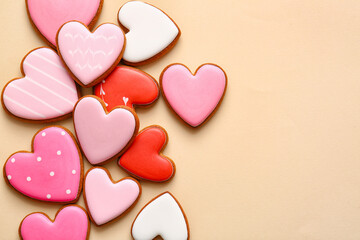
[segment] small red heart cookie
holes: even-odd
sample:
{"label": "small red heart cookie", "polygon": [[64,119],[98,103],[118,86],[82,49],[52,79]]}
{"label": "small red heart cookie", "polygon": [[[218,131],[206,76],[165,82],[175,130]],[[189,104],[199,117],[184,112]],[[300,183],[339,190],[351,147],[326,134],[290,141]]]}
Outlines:
{"label": "small red heart cookie", "polygon": [[99,84],[95,86],[94,90],[94,94],[103,100],[106,104],[107,110],[110,111],[115,107],[120,106],[126,106],[134,108],[134,105],[150,105],[158,99],[159,95],[159,88],[157,82],[149,75],[142,71],[135,68],[124,66],[119,66],[104,80]]}
{"label": "small red heart cookie", "polygon": [[175,172],[175,165],[173,161],[160,153],[166,146],[168,138],[167,132],[160,126],[153,125],[142,130],[136,137],[133,143],[130,147],[119,159],[119,165],[135,177],[151,181],[158,182],[166,181],[172,178]]}

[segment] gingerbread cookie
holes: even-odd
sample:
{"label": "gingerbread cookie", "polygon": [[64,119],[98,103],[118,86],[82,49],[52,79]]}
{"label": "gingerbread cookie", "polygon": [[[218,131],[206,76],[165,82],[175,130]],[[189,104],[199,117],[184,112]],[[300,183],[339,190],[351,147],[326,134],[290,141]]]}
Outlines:
{"label": "gingerbread cookie", "polygon": [[56,35],[60,27],[65,23],[69,21],[76,20],[82,22],[87,25],[91,28],[93,27],[101,11],[103,3],[103,0],[73,0],[69,1],[59,0],[26,0],[26,4],[28,15],[32,24],[45,40],[47,42],[53,47],[56,45]]}
{"label": "gingerbread cookie", "polygon": [[132,109],[125,107],[118,107],[109,112],[107,112],[104,102],[99,98],[90,95],[80,99],[76,105],[74,111],[74,126],[77,138],[84,154],[91,164],[102,164],[122,154],[132,142],[138,131],[139,122],[136,114]]}
{"label": "gingerbread cookie", "polygon": [[139,106],[147,106],[151,104],[157,100],[159,96],[159,90],[157,82],[149,75],[142,71],[135,68],[124,66],[117,66],[114,70],[107,78],[94,87],[94,94],[103,100],[105,103],[108,111],[111,111],[114,107],[119,106],[126,106],[134,108],[134,105]]}
{"label": "gingerbread cookie", "polygon": [[112,71],[121,60],[125,46],[125,36],[122,30],[116,24],[106,23],[99,26],[92,32],[81,22],[71,21],[64,24],[60,29],[56,37],[58,51],[61,58],[77,83],[84,87],[90,87],[95,85],[112,72]]}
{"label": "gingerbread cookie", "polygon": [[19,119],[27,121],[49,122],[64,119],[71,116],[74,105],[78,101],[79,95],[75,82],[68,73],[65,68],[56,52],[49,48],[37,48],[28,53],[22,61],[21,68],[23,78],[14,79],[7,83],[2,92],[2,105],[6,112]]}
{"label": "gingerbread cookie", "polygon": [[227,77],[223,69],[216,65],[212,64],[203,64],[196,70],[194,76],[185,65],[179,64],[171,64],[164,69],[160,77],[160,86],[163,95],[168,104],[181,119],[192,127],[198,127],[211,117],[215,113],[223,98],[226,90],[227,82]]}
{"label": "gingerbread cookie", "polygon": [[132,208],[139,198],[141,194],[141,186],[135,179],[128,177],[115,182],[113,181],[109,172],[104,168],[95,167],[97,168],[92,168],[87,172],[85,177],[84,196],[85,202],[90,214],[91,220],[98,226],[108,223],[116,219]]}
{"label": "gingerbread cookie", "polygon": [[126,33],[127,45],[124,54],[123,59],[126,64],[136,66],[151,62],[159,58],[172,49],[178,40],[181,34],[180,30],[174,21],[165,13],[156,7],[146,3],[138,1],[131,1],[124,4],[120,9],[118,15],[118,20],[120,25]]}
{"label": "gingerbread cookie", "polygon": [[175,164],[171,159],[161,154],[161,152],[166,146],[168,139],[167,132],[162,127],[154,125],[142,130],[136,137],[133,143],[130,147],[119,159],[119,165],[135,177],[156,182],[161,182],[169,180],[174,176],[175,170]]}
{"label": "gingerbread cookie", "polygon": [[186,216],[182,208],[179,203],[172,194],[168,192],[164,192],[156,197],[148,203],[143,208],[136,217],[133,223],[131,232],[133,239],[138,240],[149,239],[153,239],[158,236],[165,240],[185,240],[189,239],[189,228]]}
{"label": "gingerbread cookie", "polygon": [[70,131],[65,128],[58,126],[50,126],[39,130],[35,135],[32,141],[32,152],[20,151],[13,154],[7,159],[3,170],[5,179],[9,185],[21,193],[31,198],[43,201],[60,203],[73,202],[77,201],[81,192],[83,175],[82,158],[74,137]]}
{"label": "gingerbread cookie", "polygon": [[40,240],[44,239],[59,240],[84,240],[88,239],[90,228],[90,224],[87,213],[81,206],[77,205],[69,205],[61,208],[56,214],[54,220],[51,220],[48,215],[43,213],[39,212],[32,213],[26,216],[22,221],[19,228],[19,234],[21,239],[26,240]]}

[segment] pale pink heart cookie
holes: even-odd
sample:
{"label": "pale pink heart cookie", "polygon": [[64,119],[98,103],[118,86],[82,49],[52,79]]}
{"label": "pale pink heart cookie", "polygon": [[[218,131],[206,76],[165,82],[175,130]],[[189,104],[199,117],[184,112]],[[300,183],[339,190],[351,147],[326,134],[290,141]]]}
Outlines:
{"label": "pale pink heart cookie", "polygon": [[71,206],[66,206],[60,209],[57,213],[53,222],[46,214],[38,212],[30,214],[25,217],[21,223],[19,228],[19,232],[21,239],[26,240],[49,240],[47,239],[56,240],[84,240],[88,239],[88,233],[90,229],[90,223],[86,211],[81,207],[77,205],[69,205]]}
{"label": "pale pink heart cookie", "polygon": [[117,107],[108,113],[104,103],[101,99],[94,96],[85,96],[79,100],[74,109],[74,125],[78,141],[85,156],[91,164],[102,164],[109,160],[115,158],[121,154],[126,150],[133,140],[138,131],[138,118],[136,114],[132,109],[125,107]]}
{"label": "pale pink heart cookie", "polygon": [[72,21],[63,25],[59,31],[57,37],[57,45],[59,54],[76,81],[84,87],[89,87],[93,86],[110,74],[112,71],[120,61],[122,56],[125,45],[125,36],[122,30],[114,24],[107,23],[101,25],[95,29],[92,34],[87,27],[81,23],[76,21]]}
{"label": "pale pink heart cookie", "polygon": [[172,194],[168,192],[164,192],[156,197],[147,204],[139,213],[136,217],[132,225],[131,233],[134,240],[138,240],[153,239],[158,236],[162,236],[162,239],[171,240],[185,240],[189,239],[189,228],[187,219],[185,214],[181,206]]}
{"label": "pale pink heart cookie", "polygon": [[15,153],[8,158],[4,166],[4,176],[8,183],[15,189],[21,193],[33,199],[51,202],[76,202],[79,197],[81,191],[83,171],[81,155],[73,135],[66,129],[58,126],[51,126],[39,130],[35,135],[32,142],[32,152],[19,151]]}
{"label": "pale pink heart cookie", "polygon": [[72,111],[75,104],[78,100],[78,93],[76,85],[74,81],[65,68],[56,52],[49,48],[39,48],[32,51],[25,56],[22,62],[22,72],[25,77],[10,81],[4,88],[2,94],[2,103],[5,110],[14,117],[26,120],[44,122],[59,120],[71,116]]}
{"label": "pale pink heart cookie", "polygon": [[219,66],[212,64],[202,64],[196,71],[194,76],[187,67],[181,64],[172,64],[165,68],[161,74],[160,79],[161,90],[167,102],[180,118],[193,127],[199,126],[211,117],[221,102],[225,93],[227,82],[227,78],[225,73]]}
{"label": "pale pink heart cookie", "polygon": [[91,218],[96,225],[102,225],[111,221],[117,218],[132,207],[137,201],[141,194],[141,186],[135,179],[128,177],[115,182],[111,178],[110,173],[104,168],[92,168],[87,173],[85,179],[84,194],[85,202],[90,214]]}
{"label": "pale pink heart cookie", "polygon": [[45,39],[48,43],[55,47],[56,43],[56,35],[60,27],[65,23],[69,21],[76,20],[82,22],[87,25],[91,28],[94,25],[101,10],[103,2],[103,0],[33,0],[26,0],[27,11],[30,19],[32,23],[39,32]]}

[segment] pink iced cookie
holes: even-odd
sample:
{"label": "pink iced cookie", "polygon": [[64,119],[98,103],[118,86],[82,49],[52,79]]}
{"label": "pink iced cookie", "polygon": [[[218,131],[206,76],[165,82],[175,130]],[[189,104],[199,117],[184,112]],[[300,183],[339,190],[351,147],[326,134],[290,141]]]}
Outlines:
{"label": "pink iced cookie", "polygon": [[103,2],[103,0],[32,0],[26,0],[26,3],[29,17],[34,26],[45,39],[48,43],[55,47],[56,43],[56,35],[60,27],[65,23],[72,20],[77,20],[82,22],[87,25],[91,28],[94,25],[101,10]]}
{"label": "pink iced cookie", "polygon": [[20,237],[24,240],[84,240],[88,239],[88,234],[90,227],[89,220],[86,211],[79,206],[75,205],[69,205],[71,206],[66,206],[60,209],[57,213],[54,222],[45,214],[37,212],[27,215],[23,220],[20,225],[19,230]]}
{"label": "pink iced cookie", "polygon": [[96,225],[102,225],[111,221],[117,218],[132,207],[137,201],[141,194],[141,186],[135,179],[127,177],[115,182],[111,178],[110,173],[104,168],[92,168],[87,173],[85,179],[84,196],[87,208],[88,208],[91,218]]}
{"label": "pink iced cookie", "polygon": [[102,164],[109,160],[117,157],[125,151],[131,143],[138,131],[139,122],[136,113],[128,107],[117,107],[108,113],[104,103],[101,99],[94,96],[85,96],[79,100],[74,109],[74,126],[78,141],[85,156],[91,164]]}
{"label": "pink iced cookie", "polygon": [[83,87],[89,87],[93,86],[110,74],[112,71],[120,61],[122,56],[125,45],[125,36],[122,30],[117,25],[108,23],[100,25],[92,33],[86,26],[79,22],[75,21],[71,21],[63,25],[59,31],[57,37],[57,45],[59,54],[76,81]]}
{"label": "pink iced cookie", "polygon": [[73,108],[78,99],[78,92],[75,82],[65,68],[56,52],[49,48],[37,48],[28,53],[22,62],[22,72],[25,77],[10,81],[4,88],[2,95],[3,106],[8,113],[17,118],[24,120],[29,120],[33,121],[46,122],[58,120],[71,116]]}
{"label": "pink iced cookie", "polygon": [[202,64],[196,71],[194,76],[187,67],[181,64],[172,64],[165,68],[161,74],[160,79],[161,90],[167,102],[180,118],[193,127],[199,126],[212,116],[221,102],[226,90],[227,82],[227,78],[225,73],[219,66],[212,64]]}
{"label": "pink iced cookie", "polygon": [[82,184],[82,177],[83,171],[81,155],[73,136],[67,129],[56,126],[52,126],[41,129],[37,132],[33,139],[32,146],[32,152],[20,151],[10,156],[7,160],[4,167],[4,175],[9,184],[15,189],[21,193],[31,198],[43,201],[54,202],[76,202],[80,195]]}

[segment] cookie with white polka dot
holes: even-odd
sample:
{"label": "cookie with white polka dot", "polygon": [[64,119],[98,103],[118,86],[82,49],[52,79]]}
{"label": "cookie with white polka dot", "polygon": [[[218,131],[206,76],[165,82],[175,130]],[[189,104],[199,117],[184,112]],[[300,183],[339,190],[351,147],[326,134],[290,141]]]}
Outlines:
{"label": "cookie with white polka dot", "polygon": [[9,185],[24,195],[34,199],[50,202],[65,203],[76,202],[81,192],[83,177],[83,160],[79,148],[73,135],[69,130],[60,126],[51,126],[42,129],[37,132],[33,138],[32,143],[32,151],[19,151],[11,155],[5,163],[3,171],[5,179]]}

